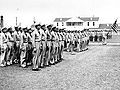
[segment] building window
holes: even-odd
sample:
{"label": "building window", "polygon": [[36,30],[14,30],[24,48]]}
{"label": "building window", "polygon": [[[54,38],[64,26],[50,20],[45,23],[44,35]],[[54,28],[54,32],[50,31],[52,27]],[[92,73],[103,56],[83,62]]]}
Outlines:
{"label": "building window", "polygon": [[66,22],[67,27],[68,26],[72,26],[71,23],[72,22]]}
{"label": "building window", "polygon": [[93,22],[93,26],[95,26],[95,22]]}
{"label": "building window", "polygon": [[87,24],[89,27],[89,22]]}
{"label": "building window", "polygon": [[58,27],[58,22],[57,25]]}
{"label": "building window", "polygon": [[83,22],[79,22],[78,21],[77,26],[83,26]]}
{"label": "building window", "polygon": [[62,26],[64,26],[64,23],[62,21]]}

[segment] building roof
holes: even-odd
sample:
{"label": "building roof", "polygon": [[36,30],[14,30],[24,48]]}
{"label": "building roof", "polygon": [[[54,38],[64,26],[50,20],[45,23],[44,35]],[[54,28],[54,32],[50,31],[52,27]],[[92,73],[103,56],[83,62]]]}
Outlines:
{"label": "building roof", "polygon": [[54,22],[64,22],[70,19],[71,18],[55,18]]}
{"label": "building roof", "polygon": [[[98,21],[99,19],[99,17],[76,17],[79,19],[85,21]],[[72,18],[55,18],[54,22],[64,22]]]}
{"label": "building roof", "polygon": [[99,17],[77,17],[84,21],[98,21],[99,19]]}
{"label": "building roof", "polygon": [[85,22],[77,17],[72,17],[74,18],[71,18],[65,22]]}
{"label": "building roof", "polygon": [[[111,25],[113,24],[99,24],[99,27],[97,28],[88,28],[91,29],[111,29]],[[117,29],[120,29],[120,26],[118,24]]]}

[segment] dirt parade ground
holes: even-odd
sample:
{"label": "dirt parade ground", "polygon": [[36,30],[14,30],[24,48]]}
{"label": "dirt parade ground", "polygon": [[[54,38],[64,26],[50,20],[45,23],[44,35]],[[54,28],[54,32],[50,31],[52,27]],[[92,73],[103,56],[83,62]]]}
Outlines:
{"label": "dirt parade ground", "polygon": [[64,60],[61,62],[55,65],[53,65],[49,67],[44,68],[39,71],[32,71],[31,69],[32,67],[31,66],[27,68],[22,68],[17,65],[14,65],[6,67],[0,67],[0,90],[120,90],[120,46],[116,46],[112,45],[104,46],[101,45],[97,46],[89,46],[89,48],[87,51],[81,52],[75,52],[75,55],[71,55],[70,53],[66,52],[64,52]]}

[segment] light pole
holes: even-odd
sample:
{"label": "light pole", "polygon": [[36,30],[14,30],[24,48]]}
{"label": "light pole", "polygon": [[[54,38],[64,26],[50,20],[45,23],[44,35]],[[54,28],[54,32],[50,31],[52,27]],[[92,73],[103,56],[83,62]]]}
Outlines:
{"label": "light pole", "polygon": [[17,11],[16,14],[16,27],[18,24],[18,14],[19,8],[17,8],[16,11]]}

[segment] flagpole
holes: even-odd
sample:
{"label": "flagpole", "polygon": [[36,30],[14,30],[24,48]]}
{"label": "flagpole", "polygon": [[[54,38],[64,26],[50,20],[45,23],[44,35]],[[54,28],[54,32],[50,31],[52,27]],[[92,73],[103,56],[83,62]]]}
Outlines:
{"label": "flagpole", "polygon": [[18,14],[19,8],[17,8],[16,11],[16,27],[18,24]]}

